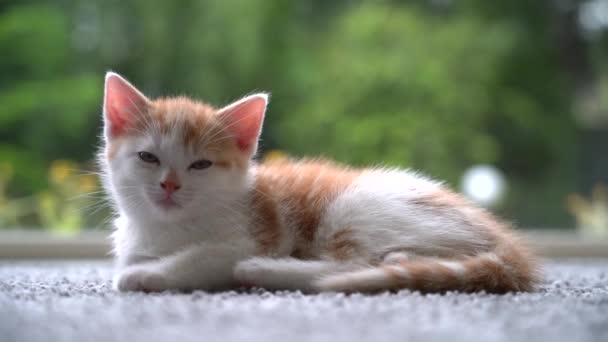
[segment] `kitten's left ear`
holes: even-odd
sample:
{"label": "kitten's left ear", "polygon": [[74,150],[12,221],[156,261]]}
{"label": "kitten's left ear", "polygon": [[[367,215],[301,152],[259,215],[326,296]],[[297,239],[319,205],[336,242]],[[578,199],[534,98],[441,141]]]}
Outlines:
{"label": "kitten's left ear", "polygon": [[263,121],[268,101],[268,94],[264,93],[260,93],[248,96],[221,109],[218,114],[223,123],[226,130],[236,137],[236,143],[238,148],[243,152],[252,155],[256,152],[258,139],[260,135]]}

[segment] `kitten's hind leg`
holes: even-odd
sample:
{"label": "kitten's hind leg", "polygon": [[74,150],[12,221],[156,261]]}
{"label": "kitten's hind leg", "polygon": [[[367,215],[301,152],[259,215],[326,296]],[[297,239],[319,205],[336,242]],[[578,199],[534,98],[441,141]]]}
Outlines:
{"label": "kitten's hind leg", "polygon": [[313,285],[314,281],[326,275],[334,273],[359,269],[365,266],[353,263],[344,263],[326,260],[303,260],[292,258],[278,258],[255,257],[239,262],[236,266],[234,272],[235,278],[243,285],[260,287],[271,290],[299,290],[307,292],[315,291]]}
{"label": "kitten's hind leg", "polygon": [[382,260],[384,264],[399,264],[405,262],[410,261],[413,259],[414,255],[410,253],[399,251],[395,252],[391,252],[385,255]]}

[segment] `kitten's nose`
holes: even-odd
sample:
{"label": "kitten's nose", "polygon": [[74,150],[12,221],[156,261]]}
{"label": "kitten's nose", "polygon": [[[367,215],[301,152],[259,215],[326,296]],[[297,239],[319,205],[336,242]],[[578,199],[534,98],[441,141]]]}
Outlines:
{"label": "kitten's nose", "polygon": [[160,183],[161,188],[163,188],[169,195],[173,193],[181,188],[181,185],[176,182],[172,180],[164,180],[166,181]]}
{"label": "kitten's nose", "polygon": [[160,183],[161,188],[164,189],[167,195],[170,195],[175,192],[181,188],[181,185],[179,181],[178,176],[175,170],[170,168],[164,179],[165,180]]}

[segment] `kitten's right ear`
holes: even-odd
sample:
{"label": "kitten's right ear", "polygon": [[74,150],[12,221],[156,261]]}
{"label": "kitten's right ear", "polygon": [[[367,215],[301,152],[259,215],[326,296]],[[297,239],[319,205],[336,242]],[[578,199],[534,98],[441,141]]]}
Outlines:
{"label": "kitten's right ear", "polygon": [[103,109],[105,128],[105,135],[107,139],[119,136],[125,132],[130,125],[134,123],[138,115],[141,115],[147,111],[150,102],[143,94],[127,81],[119,75],[112,72],[107,72],[105,79],[105,89]]}

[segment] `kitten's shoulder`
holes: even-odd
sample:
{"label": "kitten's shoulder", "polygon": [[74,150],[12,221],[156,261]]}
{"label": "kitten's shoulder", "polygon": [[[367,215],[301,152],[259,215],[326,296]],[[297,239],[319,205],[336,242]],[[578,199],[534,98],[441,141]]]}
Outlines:
{"label": "kitten's shoulder", "polygon": [[401,182],[406,181],[416,183],[418,182],[432,184],[436,186],[442,185],[442,183],[431,178],[420,172],[413,170],[394,167],[378,166],[374,166],[362,168],[358,168],[321,158],[305,158],[299,159],[282,158],[269,160],[257,165],[257,172],[267,175],[270,174],[294,174],[318,175],[328,173],[335,173],[361,176],[357,178],[367,179],[382,178],[390,182],[392,180]]}
{"label": "kitten's shoulder", "polygon": [[331,171],[339,171],[344,172],[348,171],[352,172],[357,171],[361,172],[361,171],[340,163],[322,158],[304,158],[300,159],[286,158],[278,158],[276,159],[267,160],[257,166],[258,171],[263,172],[308,172]]}
{"label": "kitten's shoulder", "polygon": [[448,190],[442,183],[414,170],[380,166],[364,168],[356,168],[325,159],[285,159],[267,161],[257,166],[258,181],[274,184],[289,185],[296,183],[322,183],[331,188],[342,188],[350,184],[359,187],[405,192],[414,191],[432,192],[440,190],[444,191]]}

